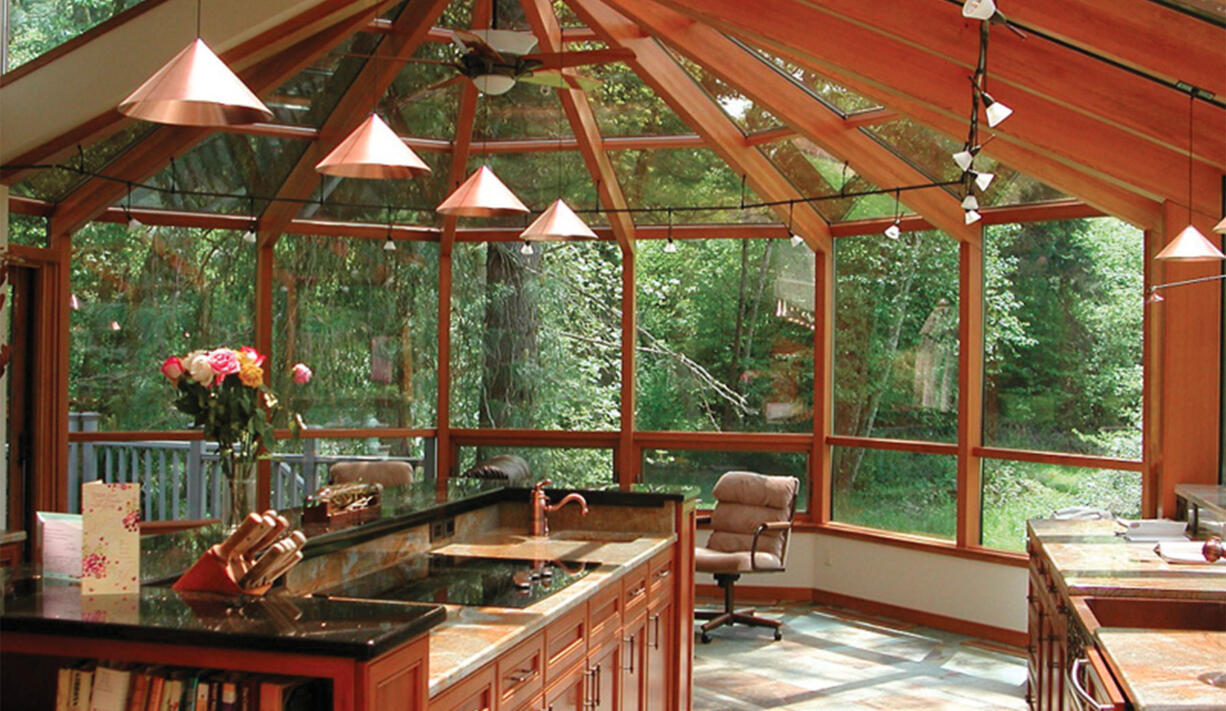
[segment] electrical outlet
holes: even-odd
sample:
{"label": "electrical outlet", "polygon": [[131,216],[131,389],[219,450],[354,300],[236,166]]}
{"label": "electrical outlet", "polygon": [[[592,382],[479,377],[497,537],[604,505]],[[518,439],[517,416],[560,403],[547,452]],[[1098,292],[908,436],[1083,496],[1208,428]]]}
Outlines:
{"label": "electrical outlet", "polygon": [[455,520],[453,516],[448,518],[432,522],[430,526],[430,541],[433,542],[439,539],[453,537],[455,533]]}

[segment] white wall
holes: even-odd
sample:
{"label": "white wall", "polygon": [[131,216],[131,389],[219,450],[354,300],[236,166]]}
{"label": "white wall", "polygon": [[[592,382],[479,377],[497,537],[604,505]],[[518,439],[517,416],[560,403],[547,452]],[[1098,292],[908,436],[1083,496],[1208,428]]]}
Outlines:
{"label": "white wall", "polygon": [[[1027,570],[1023,568],[802,531],[793,535],[786,573],[744,575],[737,585],[818,589],[1016,631],[1026,631]],[[712,576],[699,574],[697,584],[714,584]],[[704,543],[710,532],[698,531],[699,546]]]}

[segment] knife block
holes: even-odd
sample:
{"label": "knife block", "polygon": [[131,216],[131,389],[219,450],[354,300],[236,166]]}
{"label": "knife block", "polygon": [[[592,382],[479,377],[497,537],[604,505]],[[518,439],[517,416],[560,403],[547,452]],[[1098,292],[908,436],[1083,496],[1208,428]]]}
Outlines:
{"label": "knife block", "polygon": [[175,591],[209,592],[232,596],[240,594],[262,596],[271,588],[271,584],[245,589],[238,584],[229,565],[217,552],[217,546],[213,546],[200,557],[193,566],[176,581],[172,587]]}

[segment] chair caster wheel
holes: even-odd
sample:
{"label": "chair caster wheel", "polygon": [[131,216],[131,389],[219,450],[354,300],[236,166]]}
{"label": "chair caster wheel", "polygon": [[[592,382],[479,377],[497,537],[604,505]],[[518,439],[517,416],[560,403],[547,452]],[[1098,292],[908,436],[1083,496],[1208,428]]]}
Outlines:
{"label": "chair caster wheel", "polygon": [[711,640],[710,636],[706,633],[702,633],[700,636],[701,642],[704,644],[708,644]]}
{"label": "chair caster wheel", "polygon": [[779,642],[782,638],[782,634],[780,630],[776,630],[774,633],[774,640]]}

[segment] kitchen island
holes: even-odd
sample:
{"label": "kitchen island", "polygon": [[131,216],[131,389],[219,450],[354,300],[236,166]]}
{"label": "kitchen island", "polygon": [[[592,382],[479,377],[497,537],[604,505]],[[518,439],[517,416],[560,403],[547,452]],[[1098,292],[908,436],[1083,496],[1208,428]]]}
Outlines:
{"label": "kitchen island", "polygon": [[[82,658],[316,677],[331,681],[333,710],[366,709],[516,711],[520,709],[689,709],[692,668],[692,627],[694,498],[679,493],[583,492],[591,511],[584,517],[573,506],[550,515],[551,535],[529,536],[528,489],[483,488],[461,491],[427,507],[391,504],[377,520],[342,531],[316,531],[304,550],[307,558],[265,599],[211,597],[205,604],[161,587],[144,587],[133,618],[130,603],[112,616],[88,609],[76,586],[34,582],[10,585],[0,625],[6,679],[18,667],[32,682],[27,688],[53,689],[56,664]],[[394,571],[425,570],[414,585],[430,590],[434,578],[426,562],[440,557],[520,560],[583,570],[572,583],[520,607],[454,604],[445,599],[457,589],[490,584],[477,575],[436,585],[429,601],[406,601],[381,583]],[[220,535],[199,531],[143,540],[143,559],[155,554],[141,578],[164,581]],[[3,708],[54,708],[30,704],[46,697],[5,691]],[[48,598],[78,606],[68,626]],[[347,642],[327,646],[323,640],[345,633]],[[529,587],[553,584],[534,580]],[[555,499],[567,492],[547,491]]]}
{"label": "kitchen island", "polygon": [[1129,542],[1115,532],[1121,528],[1113,521],[1070,521],[1034,520],[1028,524],[1030,563],[1029,620],[1029,681],[1027,699],[1034,710],[1131,709],[1138,711],[1197,711],[1226,708],[1226,564],[1182,565],[1165,562],[1154,551],[1154,542]]}

